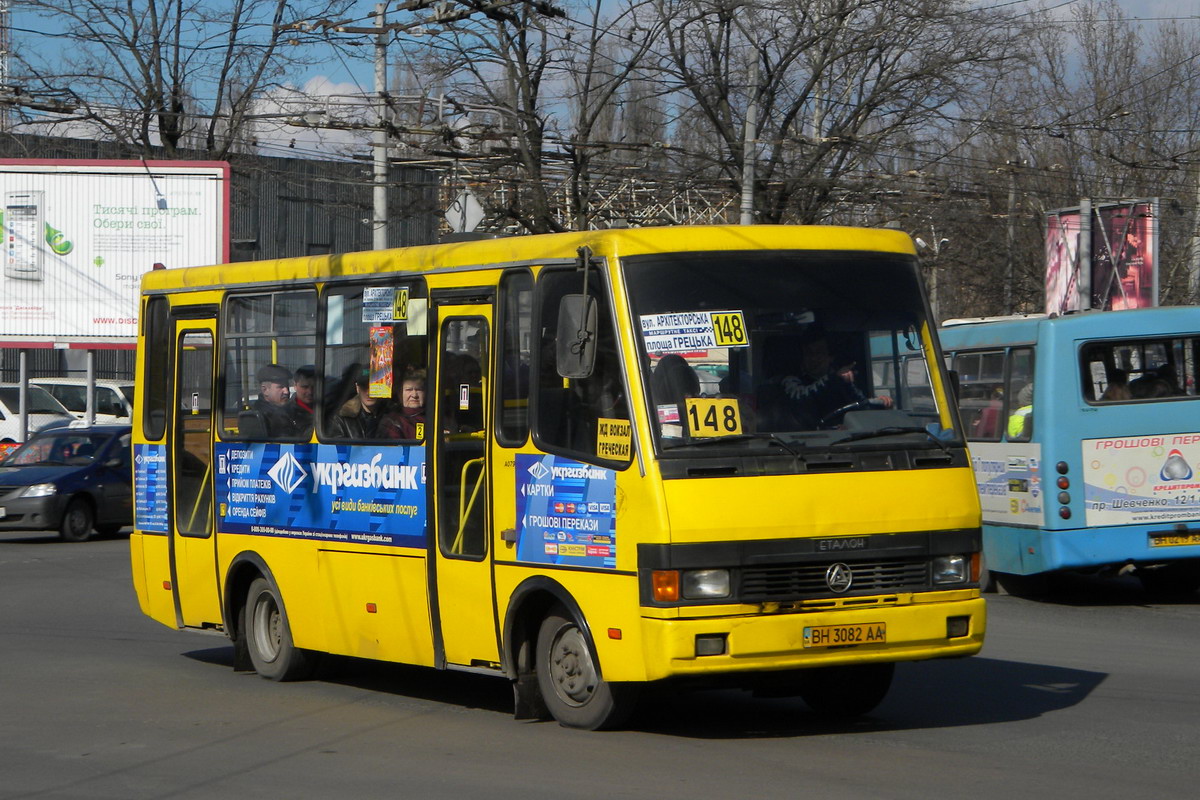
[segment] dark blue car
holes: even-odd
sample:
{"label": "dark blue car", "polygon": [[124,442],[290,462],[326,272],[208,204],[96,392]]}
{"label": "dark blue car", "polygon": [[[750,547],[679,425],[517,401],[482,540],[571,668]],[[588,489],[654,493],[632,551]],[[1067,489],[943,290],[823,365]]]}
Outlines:
{"label": "dark blue car", "polygon": [[77,542],[86,540],[94,530],[102,535],[114,534],[132,523],[131,429],[129,425],[98,425],[86,427],[74,425],[39,431],[0,462],[0,530],[58,530],[63,541]]}

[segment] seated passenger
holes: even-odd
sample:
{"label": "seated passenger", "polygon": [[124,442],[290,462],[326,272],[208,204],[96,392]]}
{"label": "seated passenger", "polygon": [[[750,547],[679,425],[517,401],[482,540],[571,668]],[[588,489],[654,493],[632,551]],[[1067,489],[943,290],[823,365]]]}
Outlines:
{"label": "seated passenger", "polygon": [[316,378],[314,365],[306,365],[298,368],[295,373],[294,380],[294,392],[289,410],[299,433],[306,438],[311,433],[314,416],[314,398]]}
{"label": "seated passenger", "polygon": [[355,394],[344,402],[333,417],[331,425],[333,436],[352,439],[367,439],[376,438],[379,434],[379,424],[389,409],[388,399],[370,396],[370,376],[368,371],[362,370],[355,379]]}
{"label": "seated passenger", "polygon": [[1129,387],[1127,370],[1115,369],[1110,377],[1108,385],[1099,400],[1105,402],[1111,402],[1126,401],[1132,399],[1132,395]]}
{"label": "seated passenger", "polygon": [[252,407],[262,421],[266,436],[273,438],[296,438],[299,430],[290,410],[290,395],[291,371],[279,364],[269,364],[260,368],[256,374],[259,385],[258,396]]}
{"label": "seated passenger", "polygon": [[[400,390],[400,407],[387,414],[380,422],[379,434],[384,437],[397,439],[414,440],[423,438],[423,427],[426,420],[425,413],[426,391],[426,374],[424,369],[409,369],[402,378]],[[418,426],[422,427],[422,433],[418,436]]]}
{"label": "seated passenger", "polygon": [[1017,394],[1016,407],[1009,417],[1007,428],[1007,437],[1009,441],[1026,441],[1030,439],[1032,433],[1034,388],[1032,383],[1028,383],[1021,388]]}

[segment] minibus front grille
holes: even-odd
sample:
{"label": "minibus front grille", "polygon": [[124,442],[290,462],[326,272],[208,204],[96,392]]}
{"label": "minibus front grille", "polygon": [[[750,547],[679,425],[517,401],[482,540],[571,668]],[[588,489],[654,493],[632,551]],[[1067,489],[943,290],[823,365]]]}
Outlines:
{"label": "minibus front grille", "polygon": [[[739,598],[740,602],[766,602],[837,596],[831,589],[826,579],[827,572],[834,562],[783,565],[766,567],[743,567],[740,573]],[[930,585],[928,560],[907,558],[841,562],[850,568],[853,577],[851,585],[845,594],[856,595],[926,589]]]}

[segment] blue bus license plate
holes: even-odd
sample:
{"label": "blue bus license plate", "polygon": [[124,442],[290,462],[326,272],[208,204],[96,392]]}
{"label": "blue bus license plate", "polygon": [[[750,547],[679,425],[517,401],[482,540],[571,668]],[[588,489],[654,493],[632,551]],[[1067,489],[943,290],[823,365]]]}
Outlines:
{"label": "blue bus license plate", "polygon": [[1187,546],[1200,544],[1200,533],[1194,532],[1182,533],[1184,534],[1168,533],[1153,533],[1149,534],[1149,547],[1159,547]]}
{"label": "blue bus license plate", "polygon": [[886,624],[882,622],[870,623],[804,627],[803,648],[857,645],[862,644],[877,644],[886,642]]}

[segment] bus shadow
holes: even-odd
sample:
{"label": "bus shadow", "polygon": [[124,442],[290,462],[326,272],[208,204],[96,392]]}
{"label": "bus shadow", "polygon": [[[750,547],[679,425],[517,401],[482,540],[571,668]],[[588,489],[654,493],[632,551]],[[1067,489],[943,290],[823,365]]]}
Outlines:
{"label": "bus shadow", "polygon": [[[312,680],[384,694],[460,706],[466,708],[511,713],[513,708],[512,687],[504,678],[453,671],[439,671],[435,669],[340,656],[324,655],[319,662]],[[233,646],[187,651],[183,656],[202,663],[233,668]]]}
{"label": "bus shadow", "polygon": [[[814,714],[799,698],[758,698],[745,691],[656,687],[646,692],[626,729],[662,735],[705,739],[784,738],[817,735],[868,733],[992,724],[1036,718],[1080,704],[1108,675],[1104,673],[1022,662],[977,658],[899,664],[889,696],[872,714],[853,721],[834,722]],[[319,667],[314,680],[389,695],[511,715],[513,691],[502,678],[327,655]],[[233,667],[232,646],[186,652],[185,656],[206,664]]]}
{"label": "bus shadow", "polygon": [[815,714],[798,698],[757,699],[747,692],[656,691],[644,700],[630,727],[646,732],[693,738],[782,738],[814,735],[868,733],[992,724],[1031,719],[1080,704],[1105,678],[1108,674],[1039,664],[974,657],[969,659],[899,664],[891,690],[883,703],[870,714],[854,721],[833,722]]}
{"label": "bus shadow", "polygon": [[1015,591],[1009,592],[1014,598],[1053,605],[1080,607],[1113,607],[1117,606],[1138,607],[1173,605],[1194,605],[1200,602],[1200,592],[1169,594],[1147,590],[1138,578],[1131,575],[1089,574],[1064,572],[1054,574],[1034,591]]}

